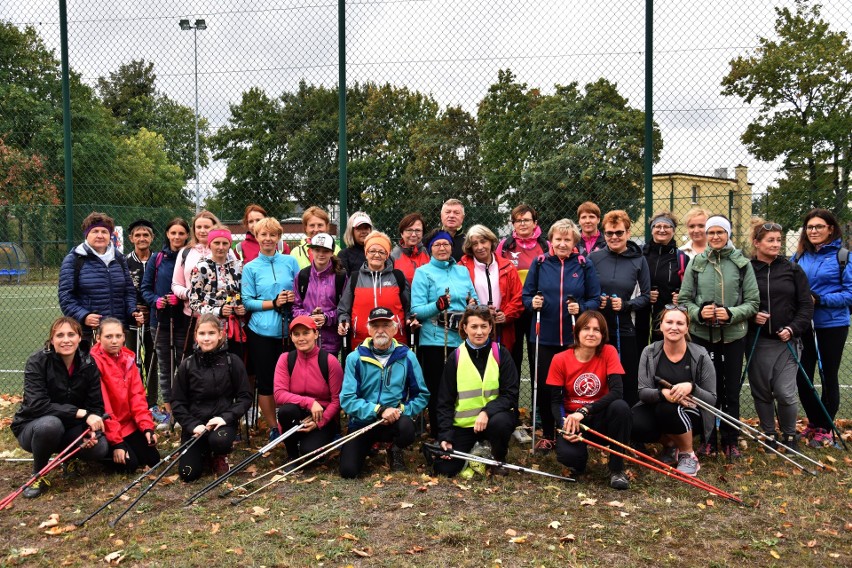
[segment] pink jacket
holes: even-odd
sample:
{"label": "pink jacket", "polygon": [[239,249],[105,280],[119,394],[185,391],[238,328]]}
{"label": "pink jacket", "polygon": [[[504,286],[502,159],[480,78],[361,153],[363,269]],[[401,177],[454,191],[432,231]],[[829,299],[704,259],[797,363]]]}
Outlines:
{"label": "pink jacket", "polygon": [[276,405],[295,404],[309,412],[314,402],[319,402],[324,409],[323,416],[318,426],[322,428],[331,421],[338,418],[340,410],[339,396],[342,387],[343,371],[336,357],[328,355],[329,378],[327,383],[321,372],[318,362],[319,348],[315,347],[308,353],[297,352],[297,358],[292,378],[288,369],[288,353],[282,354],[277,362],[274,377],[274,398]]}

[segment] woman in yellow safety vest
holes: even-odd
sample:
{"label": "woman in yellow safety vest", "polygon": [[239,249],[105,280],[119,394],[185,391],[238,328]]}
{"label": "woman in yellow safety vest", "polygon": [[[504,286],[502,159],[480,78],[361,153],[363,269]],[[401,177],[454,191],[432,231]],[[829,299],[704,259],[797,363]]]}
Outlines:
{"label": "woman in yellow safety vest", "polygon": [[[506,348],[492,341],[495,327],[493,314],[487,306],[469,306],[461,318],[459,333],[464,341],[447,360],[439,387],[437,405],[438,439],[442,449],[469,452],[479,440],[486,448],[490,444],[492,458],[505,462],[510,437],[516,425],[516,410],[519,393],[519,379],[511,354]],[[449,476],[455,476],[465,465],[464,461],[449,458],[435,460],[435,472]],[[498,467],[492,469],[492,474],[507,475],[509,470]]]}

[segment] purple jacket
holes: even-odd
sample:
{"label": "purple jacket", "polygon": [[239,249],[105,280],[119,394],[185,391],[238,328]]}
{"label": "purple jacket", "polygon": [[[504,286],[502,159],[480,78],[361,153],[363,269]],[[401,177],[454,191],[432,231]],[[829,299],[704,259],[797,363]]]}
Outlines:
{"label": "purple jacket", "polygon": [[311,315],[314,309],[320,307],[326,319],[326,323],[320,329],[322,349],[330,353],[338,353],[343,342],[337,332],[337,306],[339,298],[336,289],[336,277],[332,263],[329,263],[323,271],[318,272],[313,264],[310,265],[310,274],[304,299],[299,291],[298,272],[296,276],[293,287],[295,295],[293,310],[294,317],[304,315]]}

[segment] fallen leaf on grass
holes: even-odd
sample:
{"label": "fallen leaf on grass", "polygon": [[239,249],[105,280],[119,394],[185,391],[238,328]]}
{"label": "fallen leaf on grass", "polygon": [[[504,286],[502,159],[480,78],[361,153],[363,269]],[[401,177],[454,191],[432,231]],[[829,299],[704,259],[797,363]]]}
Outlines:
{"label": "fallen leaf on grass", "polygon": [[583,499],[580,503],[581,506],[591,505],[595,505],[597,503],[597,499],[593,498],[585,498],[587,499]]}
{"label": "fallen leaf on grass", "polygon": [[423,552],[424,548],[420,546],[414,546],[410,549],[406,550],[406,553],[412,555]]}
{"label": "fallen leaf on grass", "polygon": [[560,543],[569,542],[574,542],[575,540],[575,535],[573,534],[569,534],[564,536],[560,537],[559,541]]}
{"label": "fallen leaf on grass", "polygon": [[303,484],[308,484],[313,482],[318,478],[315,476],[302,480],[298,481],[298,483]]}
{"label": "fallen leaf on grass", "polygon": [[619,507],[619,508],[624,506],[624,503],[615,500],[607,503],[606,504],[606,505],[614,507]]}
{"label": "fallen leaf on grass", "polygon": [[511,529],[507,529],[504,534],[505,534],[508,536],[513,537],[517,535],[517,531],[514,531],[516,530],[509,528]]}
{"label": "fallen leaf on grass", "polygon": [[116,565],[120,563],[124,558],[124,550],[117,550],[106,555],[103,560],[107,563]]}
{"label": "fallen leaf on grass", "polygon": [[653,529],[651,536],[654,537],[661,532],[661,529]]}
{"label": "fallen leaf on grass", "polygon": [[825,459],[832,463],[836,463],[837,461],[835,458],[829,455],[824,455]]}
{"label": "fallen leaf on grass", "polygon": [[770,553],[771,556],[776,559],[780,559],[780,555],[777,551],[773,550],[771,550]]}
{"label": "fallen leaf on grass", "polygon": [[595,524],[590,525],[590,528],[595,529],[599,529],[604,528],[604,525],[602,525],[598,523],[593,523]]}
{"label": "fallen leaf on grass", "polygon": [[218,533],[221,527],[221,523],[212,523],[212,524],[210,532],[211,535]]}
{"label": "fallen leaf on grass", "polygon": [[510,538],[509,542],[515,544],[526,543],[528,537],[524,536],[519,536],[517,537]]}
{"label": "fallen leaf on grass", "polygon": [[813,539],[815,540],[809,540],[806,544],[805,546],[808,548],[814,548],[817,544],[817,540]]}
{"label": "fallen leaf on grass", "polygon": [[844,530],[848,531],[852,531],[852,522],[848,521],[844,524]]}
{"label": "fallen leaf on grass", "polygon": [[259,506],[254,506],[250,512],[251,516],[261,516],[266,514],[269,510],[268,508],[264,508]]}
{"label": "fallen leaf on grass", "polygon": [[47,528],[55,526],[59,524],[59,514],[52,513],[46,521],[42,522],[39,526],[39,528]]}
{"label": "fallen leaf on grass", "polygon": [[356,536],[351,534],[352,533],[345,533],[339,538],[349,540],[356,541],[360,540]]}
{"label": "fallen leaf on grass", "polygon": [[243,470],[244,473],[247,473],[253,475],[257,473],[257,464],[253,464]]}
{"label": "fallen leaf on grass", "polygon": [[175,474],[170,476],[166,476],[160,479],[159,484],[162,485],[169,485],[174,483],[178,481],[179,477],[179,474]]}
{"label": "fallen leaf on grass", "polygon": [[703,510],[706,509],[706,505],[703,503],[698,503],[697,506],[698,508]]}
{"label": "fallen leaf on grass", "polygon": [[403,502],[400,505],[400,509],[402,509],[413,508],[415,504]]}
{"label": "fallen leaf on grass", "polygon": [[33,555],[38,553],[39,551],[40,550],[36,548],[26,547],[19,550],[17,556],[21,557],[25,557]]}
{"label": "fallen leaf on grass", "polygon": [[384,483],[380,481],[378,481],[373,484],[374,489],[375,488],[382,488],[384,487]]}
{"label": "fallen leaf on grass", "polygon": [[76,530],[77,527],[74,525],[67,525],[63,527],[54,526],[44,531],[45,534],[52,535],[57,535]]}
{"label": "fallen leaf on grass", "polygon": [[363,549],[352,548],[352,552],[355,554],[362,557],[371,557],[373,552],[371,547],[366,547]]}
{"label": "fallen leaf on grass", "polygon": [[264,532],[264,534],[268,535],[269,536],[277,534],[279,534],[279,529],[273,528]]}
{"label": "fallen leaf on grass", "polygon": [[548,525],[550,528],[557,529],[560,527],[561,527],[561,523],[558,521],[553,521]]}
{"label": "fallen leaf on grass", "polygon": [[711,499],[707,499],[706,501],[706,505],[709,507],[713,507],[715,504],[713,500]]}
{"label": "fallen leaf on grass", "polygon": [[233,549],[226,549],[225,553],[232,553],[237,555],[241,555],[245,552],[243,548],[235,548]]}

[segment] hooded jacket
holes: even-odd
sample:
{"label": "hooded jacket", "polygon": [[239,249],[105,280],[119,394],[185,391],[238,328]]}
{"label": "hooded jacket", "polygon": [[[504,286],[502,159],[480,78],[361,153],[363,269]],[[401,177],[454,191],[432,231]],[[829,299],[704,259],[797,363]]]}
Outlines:
{"label": "hooded jacket", "polygon": [[[114,317],[126,324],[134,321],[132,314],[136,309],[136,291],[132,281],[124,258],[109,244],[113,254],[107,265],[103,262],[86,243],[81,243],[64,258],[60,270],[58,293],[59,304],[63,314],[78,320],[82,326],[87,315],[94,313]],[[75,267],[78,257],[82,259],[78,278]]]}
{"label": "hooded jacket", "polygon": [[237,260],[229,256],[223,264],[218,264],[211,258],[201,260],[192,272],[189,299],[190,307],[193,313],[198,314],[212,313],[222,318],[222,307],[233,298],[241,294],[241,266]]}
{"label": "hooded jacket", "polygon": [[[448,288],[450,292],[450,304],[448,310],[452,312],[462,312],[466,309],[468,296],[479,301],[468,271],[465,267],[459,266],[452,257],[447,261],[441,261],[432,257],[430,262],[416,270],[412,284],[412,302],[411,311],[422,325],[420,335],[420,345],[431,346],[445,346],[445,328],[438,325],[438,318],[443,316],[436,304],[439,296],[443,296]],[[451,348],[458,346],[462,341],[456,330],[449,329],[447,333],[447,345]]]}
{"label": "hooded jacket", "polygon": [[417,415],[426,408],[430,395],[425,383],[420,365],[412,350],[394,340],[391,349],[390,357],[384,365],[372,353],[372,338],[369,338],[347,357],[340,399],[341,407],[349,416],[351,425],[358,426],[377,420],[382,407],[400,408],[403,415],[413,417]]}
{"label": "hooded jacket", "polygon": [[404,333],[405,323],[410,313],[411,299],[411,289],[407,281],[403,278],[404,286],[400,291],[398,279],[394,272],[393,263],[387,259],[381,271],[372,271],[366,261],[358,272],[352,274],[344,289],[339,302],[337,316],[338,322],[350,323],[353,336],[352,345],[357,346],[368,337],[367,324],[369,313],[374,307],[384,307],[390,309],[397,317],[398,330],[395,338],[402,343],[405,338]]}
{"label": "hooded jacket", "polygon": [[[322,271],[317,271],[316,266],[312,263],[309,270],[308,285],[304,297],[302,297],[299,289],[297,272],[294,289],[295,299],[293,306],[293,316],[298,317],[303,315],[310,316],[315,308],[320,308],[325,318],[325,323],[320,329],[321,345],[324,350],[336,353],[340,351],[342,343],[342,337],[337,333],[338,317],[338,304],[340,299],[337,295],[337,280],[338,276],[334,269],[334,264],[330,261]],[[348,277],[344,282],[343,292],[349,287]]]}
{"label": "hooded jacket", "polygon": [[[565,346],[573,344],[573,317],[568,311],[567,302],[569,296],[573,297],[580,306],[580,312],[598,309],[601,290],[595,265],[591,260],[574,251],[564,261],[553,255],[547,255],[532,264],[523,287],[522,299],[525,308],[533,313],[532,302],[538,291],[542,292],[544,302],[540,311],[541,319],[539,342],[544,345]],[[536,337],[535,318],[531,318],[530,341],[534,341]]]}
{"label": "hooded jacket", "polygon": [[88,413],[104,416],[104,404],[101,388],[101,377],[98,367],[88,351],[88,342],[82,341],[75,355],[70,377],[62,358],[51,347],[37,352],[30,356],[25,365],[23,399],[20,407],[15,414],[11,426],[12,431],[17,437],[27,423],[44,416],[57,416],[66,428],[83,423],[82,419],[77,419],[76,414],[79,409],[85,409]]}
{"label": "hooded jacket", "polygon": [[[679,303],[687,307],[690,318],[690,334],[706,341],[720,342],[723,334],[726,344],[746,336],[748,320],[757,313],[760,303],[760,295],[751,262],[738,250],[733,248],[730,242],[720,250],[709,248],[692,259],[688,265],[683,280],[679,297]],[[713,302],[730,311],[730,319],[722,325],[725,329],[720,332],[714,332],[711,326],[700,318],[700,312],[703,306]]]}
{"label": "hooded jacket", "polygon": [[395,268],[403,272],[407,281],[411,284],[416,270],[429,262],[430,258],[421,243],[414,247],[407,247],[400,243],[393,248],[390,256]]}
{"label": "hooded jacket", "polygon": [[[649,269],[651,289],[656,286],[659,294],[656,302],[636,311],[636,321],[648,322],[652,311],[655,318],[663,309],[665,305],[672,302],[673,293],[681,287],[681,283],[685,268],[689,261],[689,257],[682,251],[678,249],[673,239],[664,245],[654,242],[648,242],[642,248]],[[647,329],[647,322],[644,328]]]}
{"label": "hooded jacket", "polygon": [[[790,327],[794,337],[800,337],[810,329],[811,320],[815,311],[807,276],[799,266],[780,256],[770,263],[766,263],[753,258],[751,264],[754,270],[760,297],[759,311],[770,313],[771,318],[763,325],[762,337],[780,340],[777,333],[786,327]],[[749,333],[754,335],[758,326],[751,320],[749,326]]]}
{"label": "hooded jacket", "polygon": [[[191,317],[192,313],[189,302],[189,297],[193,271],[194,271],[200,261],[211,257],[211,250],[205,245],[201,244],[197,244],[189,248],[182,249],[178,253],[172,277],[172,293],[182,300],[184,300],[183,307],[184,314]],[[228,259],[234,261],[236,257],[231,249],[228,252]]]}
{"label": "hooded jacket", "polygon": [[151,309],[151,327],[157,327],[161,321],[167,324],[171,315],[172,309],[179,310],[170,306],[161,310],[156,309],[157,299],[172,293],[171,286],[175,265],[179,251],[172,251],[167,242],[161,251],[152,255],[148,260],[143,279],[141,290],[144,301]]}
{"label": "hooded jacket", "polygon": [[221,417],[230,427],[236,427],[240,419],[248,410],[252,402],[252,397],[245,368],[241,359],[228,353],[226,349],[221,348],[206,353],[198,349],[183,361],[178,368],[172,387],[171,404],[174,417],[185,432],[192,432],[198,425],[205,425],[213,417]]}
{"label": "hooded jacket", "polygon": [[[501,295],[500,310],[505,316],[506,322],[498,325],[496,336],[500,344],[511,350],[515,342],[515,335],[514,322],[524,313],[524,307],[522,301],[522,285],[517,270],[512,262],[494,254],[493,257],[498,269],[498,285]],[[473,257],[465,255],[459,264],[467,268],[472,282],[475,280],[475,274],[476,264]]]}
{"label": "hooded jacket", "polygon": [[355,243],[340,252],[337,256],[343,265],[347,275],[351,275],[359,270],[366,261],[366,257],[364,245]]}
{"label": "hooded jacket", "polygon": [[243,267],[241,278],[241,298],[250,316],[248,327],[256,334],[267,337],[282,338],[282,317],[278,310],[273,309],[263,310],[263,300],[272,300],[283,290],[293,290],[296,276],[298,272],[298,264],[294,258],[288,255],[283,255],[277,251],[271,256],[260,254],[250,263]]}
{"label": "hooded jacket", "polygon": [[328,380],[323,376],[318,363],[320,348],[316,346],[306,354],[298,350],[292,376],[288,367],[288,352],[281,355],[276,365],[274,375],[274,398],[276,405],[294,404],[306,411],[310,412],[314,402],[318,402],[323,408],[323,415],[318,425],[322,429],[328,423],[339,419],[340,407],[340,394],[343,376],[343,371],[337,358],[330,353],[326,353],[328,365]]}
{"label": "hooded jacket", "polygon": [[109,355],[100,344],[91,349],[91,354],[101,372],[101,387],[105,410],[109,417],[104,421],[106,438],[112,448],[124,443],[124,438],[136,431],[154,430],[155,426],[148,408],[144,386],[135,362],[135,354],[124,346],[116,356]]}
{"label": "hooded jacket", "polygon": [[610,297],[616,295],[622,299],[622,309],[617,314],[611,307],[611,302],[607,302],[607,307],[602,312],[606,318],[611,339],[616,333],[616,315],[618,315],[621,336],[635,336],[634,312],[650,305],[650,270],[640,247],[632,241],[627,241],[627,248],[622,253],[614,253],[607,247],[594,252],[590,256],[596,269],[600,283],[601,294]]}
{"label": "hooded jacket", "polygon": [[815,252],[805,251],[801,258],[794,258],[804,271],[808,279],[812,294],[816,298],[816,302],[813,316],[815,328],[848,327],[850,323],[849,307],[852,306],[852,262],[847,264],[843,274],[841,275],[837,255],[841,245],[841,240],[837,239],[826,244]]}
{"label": "hooded jacket", "polygon": [[[693,389],[691,394],[698,399],[712,405],[716,405],[716,380],[714,364],[705,348],[687,341],[687,352],[685,356],[690,357],[689,369],[691,373]],[[655,404],[663,400],[660,385],[655,382],[656,371],[663,352],[663,340],[652,343],[642,351],[638,372],[638,386],[639,404]],[[715,423],[715,416],[701,409],[704,439],[708,439]]]}
{"label": "hooded jacket", "polygon": [[598,231],[597,235],[594,242],[591,247],[591,251],[587,248],[584,236],[581,234],[580,240],[577,244],[578,249],[582,255],[588,256],[592,253],[606,248],[607,247],[605,238],[602,231]]}
{"label": "hooded jacket", "polygon": [[510,261],[516,267],[522,285],[523,285],[530,267],[537,259],[550,251],[549,242],[542,235],[542,229],[537,225],[529,238],[523,238],[518,236],[516,231],[512,231],[511,238],[504,239],[499,243],[495,254]]}

